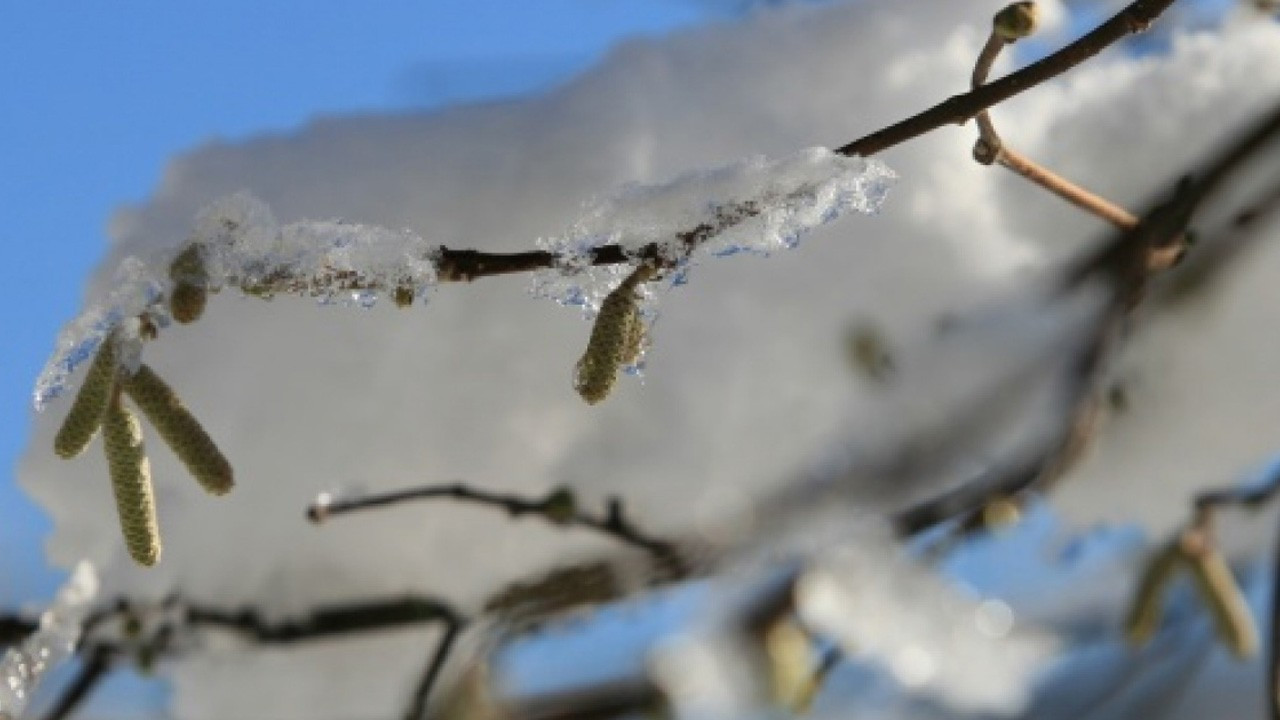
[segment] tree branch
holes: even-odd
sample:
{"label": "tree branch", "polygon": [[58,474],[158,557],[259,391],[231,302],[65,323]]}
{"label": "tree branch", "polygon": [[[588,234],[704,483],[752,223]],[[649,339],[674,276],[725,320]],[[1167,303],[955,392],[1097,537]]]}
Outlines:
{"label": "tree branch", "polygon": [[1021,70],[966,93],[954,96],[916,115],[841,146],[836,152],[846,155],[869,156],[949,124],[962,124],[986,109],[1057,76],[1078,65],[1124,37],[1144,30],[1176,0],[1136,0],[1107,21],[1066,47]]}
{"label": "tree branch", "polygon": [[185,618],[191,625],[216,627],[236,632],[265,644],[288,644],[350,634],[395,628],[400,626],[433,622],[442,622],[450,625],[463,623],[463,616],[446,603],[438,599],[409,596],[404,598],[325,606],[319,608],[303,619],[275,624],[267,623],[252,609],[229,612],[213,608],[191,605],[186,607]]}
{"label": "tree branch", "polygon": [[[857,139],[835,149],[841,155],[867,157],[949,124],[962,124],[988,108],[1065,73],[1127,35],[1143,31],[1176,0],[1136,0],[1109,20],[1076,41],[1026,68],[962,94],[956,95],[918,114]],[[441,282],[471,281],[479,278],[555,268],[558,257],[546,251],[499,253],[441,247],[436,260],[437,279]],[[762,211],[760,203],[748,201],[721,207],[715,219],[679,234],[676,239],[688,250]],[[664,257],[657,244],[646,245],[638,252],[630,252],[615,243],[593,248],[591,264],[595,266],[623,264],[645,259],[658,267],[669,267],[673,259]],[[390,291],[394,288],[369,288],[353,276],[346,279],[336,278],[334,289],[378,289]],[[292,289],[269,278],[262,281],[269,291],[286,292]]]}
{"label": "tree branch", "polygon": [[405,720],[425,720],[426,714],[427,702],[457,638],[466,624],[458,618],[446,620],[444,631],[428,661],[405,714]]}

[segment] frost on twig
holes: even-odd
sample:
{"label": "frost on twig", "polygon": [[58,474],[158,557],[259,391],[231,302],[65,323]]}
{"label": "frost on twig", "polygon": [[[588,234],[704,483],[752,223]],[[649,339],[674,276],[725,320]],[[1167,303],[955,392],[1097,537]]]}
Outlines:
{"label": "frost on twig", "polygon": [[796,247],[803,235],[852,211],[868,214],[878,211],[897,175],[879,160],[841,156],[824,147],[812,147],[774,161],[758,155],[719,168],[688,173],[663,184],[627,186],[590,202],[577,222],[563,235],[540,239],[538,245],[558,258],[555,267],[534,274],[533,293],[567,305],[581,307],[589,317],[597,313],[604,298],[627,270],[593,266],[596,250],[614,244],[633,259],[652,252],[663,263],[677,269],[668,276],[673,284],[681,284],[695,252],[720,257],[744,253],[763,255]]}
{"label": "frost on twig", "polygon": [[[264,297],[285,293],[313,296],[323,303],[345,303],[368,307],[384,295],[393,295],[398,303],[422,296],[436,280],[434,254],[439,250],[414,233],[332,220],[279,223],[265,204],[244,192],[213,202],[198,215],[192,237],[186,244],[146,258],[128,257],[121,262],[110,290],[100,301],[93,303],[63,330],[54,353],[37,380],[33,401],[38,411],[64,392],[71,372],[94,353],[111,332],[117,332],[123,344],[142,339],[150,332],[167,325],[170,318],[189,323],[203,311],[204,294],[230,287]],[[138,365],[122,362],[131,373]]]}
{"label": "frost on twig", "polygon": [[36,631],[18,646],[7,650],[0,662],[0,720],[15,720],[21,716],[35,688],[47,671],[71,656],[79,639],[90,604],[98,592],[98,579],[92,564],[81,562],[58,593],[52,605],[42,614]]}

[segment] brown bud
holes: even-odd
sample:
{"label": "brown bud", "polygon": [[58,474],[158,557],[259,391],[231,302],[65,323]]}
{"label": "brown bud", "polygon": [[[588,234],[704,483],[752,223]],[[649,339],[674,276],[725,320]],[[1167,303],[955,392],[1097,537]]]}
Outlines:
{"label": "brown bud", "polygon": [[177,395],[149,366],[142,364],[134,374],[123,379],[124,388],[166,442],[201,486],[211,494],[220,495],[230,492],[234,483],[232,467],[194,416],[186,409]]}
{"label": "brown bud", "polygon": [[207,303],[207,292],[204,287],[183,281],[176,284],[170,292],[169,299],[169,308],[172,316],[178,323],[187,324],[194,322],[200,318]]}
{"label": "brown bud", "polygon": [[565,488],[558,488],[553,491],[542,501],[540,510],[545,517],[552,522],[559,525],[568,525],[575,519],[577,511],[576,498],[572,490]]}
{"label": "brown bud", "polygon": [[998,12],[993,19],[993,32],[1007,42],[1011,43],[1028,36],[1035,32],[1038,24],[1038,8],[1034,2],[1024,1],[1010,4]]}
{"label": "brown bud", "polygon": [[395,288],[393,295],[393,301],[398,308],[404,308],[409,307],[413,304],[415,297],[415,293],[412,287],[402,285]]}
{"label": "brown bud", "polygon": [[96,434],[101,425],[114,388],[117,370],[114,336],[108,336],[102,342],[75,400],[55,438],[54,445],[55,453],[64,458],[71,458],[81,453]]}
{"label": "brown bud", "polygon": [[103,421],[104,447],[122,531],[129,554],[138,564],[151,566],[158,562],[161,552],[161,545],[149,464],[143,444],[141,429],[136,417],[124,406],[118,391],[113,393]]}

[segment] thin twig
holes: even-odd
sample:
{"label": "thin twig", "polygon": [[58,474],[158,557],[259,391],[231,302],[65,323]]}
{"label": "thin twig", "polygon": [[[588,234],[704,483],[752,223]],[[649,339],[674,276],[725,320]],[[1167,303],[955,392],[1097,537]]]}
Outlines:
{"label": "thin twig", "polygon": [[16,644],[22,641],[38,628],[38,623],[32,619],[15,616],[0,617],[0,647]]}
{"label": "thin twig", "polygon": [[455,642],[466,624],[459,618],[453,618],[445,621],[444,631],[428,661],[405,714],[406,720],[425,720],[428,700]]}
{"label": "thin twig", "polygon": [[675,544],[649,536],[638,529],[626,516],[622,500],[616,497],[608,498],[604,515],[593,514],[577,508],[573,495],[563,488],[541,498],[531,498],[479,489],[460,483],[430,485],[383,493],[347,498],[331,498],[324,494],[307,509],[307,518],[319,524],[332,516],[419,500],[446,499],[472,503],[503,510],[513,517],[536,515],[557,526],[585,528],[645,551],[664,561],[679,561],[680,554]]}
{"label": "thin twig", "polygon": [[194,605],[186,606],[185,618],[190,625],[217,627],[244,635],[264,644],[288,644],[350,634],[432,622],[460,623],[463,616],[440,599],[409,596],[396,599],[323,606],[301,619],[274,624],[266,622],[254,610],[228,611]]}
{"label": "thin twig", "polygon": [[[1076,206],[1107,221],[1117,228],[1128,230],[1136,226],[1139,219],[1125,209],[1065,178],[1010,147],[1004,142],[995,129],[989,110],[985,109],[976,116],[980,136],[974,147],[973,154],[978,163],[987,164],[997,163]],[[983,86],[994,62],[1002,51],[1010,42],[993,29],[976,62],[971,81],[972,87],[976,89]]]}
{"label": "thin twig", "polygon": [[93,692],[110,671],[112,651],[102,648],[96,648],[82,657],[82,664],[75,677],[62,693],[55,704],[44,717],[44,720],[64,720],[70,717]]}
{"label": "thin twig", "polygon": [[837,148],[838,153],[851,156],[869,156],[949,124],[962,124],[984,110],[1070,70],[1126,36],[1144,30],[1176,0],[1136,0],[1107,21],[1076,41],[1023,69],[967,93],[954,96],[918,114]]}

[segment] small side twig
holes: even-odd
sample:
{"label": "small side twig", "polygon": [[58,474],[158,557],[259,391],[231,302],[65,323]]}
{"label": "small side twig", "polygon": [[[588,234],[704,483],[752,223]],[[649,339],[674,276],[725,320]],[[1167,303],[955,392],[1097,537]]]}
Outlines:
{"label": "small side twig", "polygon": [[98,647],[85,654],[82,665],[75,677],[62,693],[55,704],[44,717],[44,720],[64,720],[72,715],[95,690],[111,669],[111,659],[112,653],[109,649]]}
{"label": "small side twig", "polygon": [[[975,116],[980,136],[973,149],[974,159],[983,164],[999,164],[1076,206],[1107,221],[1117,228],[1128,230],[1137,225],[1139,219],[1127,210],[1067,179],[1008,146],[998,134],[991,119],[989,109],[984,109]],[[976,89],[983,86],[995,61],[1006,46],[1015,42],[1018,37],[1030,34],[1034,29],[1034,4],[1026,1],[1008,6],[997,15],[992,31],[977,60],[970,84]],[[1032,19],[1022,35],[1014,35],[1000,29],[1001,16],[1010,14],[1017,10],[1022,10]]]}
{"label": "small side twig", "polygon": [[539,499],[479,489],[460,483],[416,487],[403,490],[345,498],[335,498],[324,493],[306,509],[308,519],[318,524],[336,515],[389,506],[416,500],[446,499],[472,503],[505,511],[513,518],[529,515],[538,516],[553,524],[564,527],[581,527],[614,539],[626,545],[640,549],[665,562],[683,566],[678,547],[673,543],[652,537],[639,530],[627,517],[622,500],[617,497],[609,497],[604,514],[594,514],[580,509],[572,492],[562,487]]}
{"label": "small side twig", "polygon": [[444,631],[434,650],[430,656],[404,716],[406,720],[425,720],[427,704],[433,689],[458,637],[466,625],[465,621],[460,617],[455,616],[444,619]]}
{"label": "small side twig", "polygon": [[432,622],[459,623],[463,617],[448,604],[438,599],[414,596],[396,599],[323,606],[301,619],[275,624],[266,622],[253,610],[229,611],[193,605],[186,606],[186,621],[195,626],[217,627],[244,635],[264,644],[287,644],[330,637]]}

